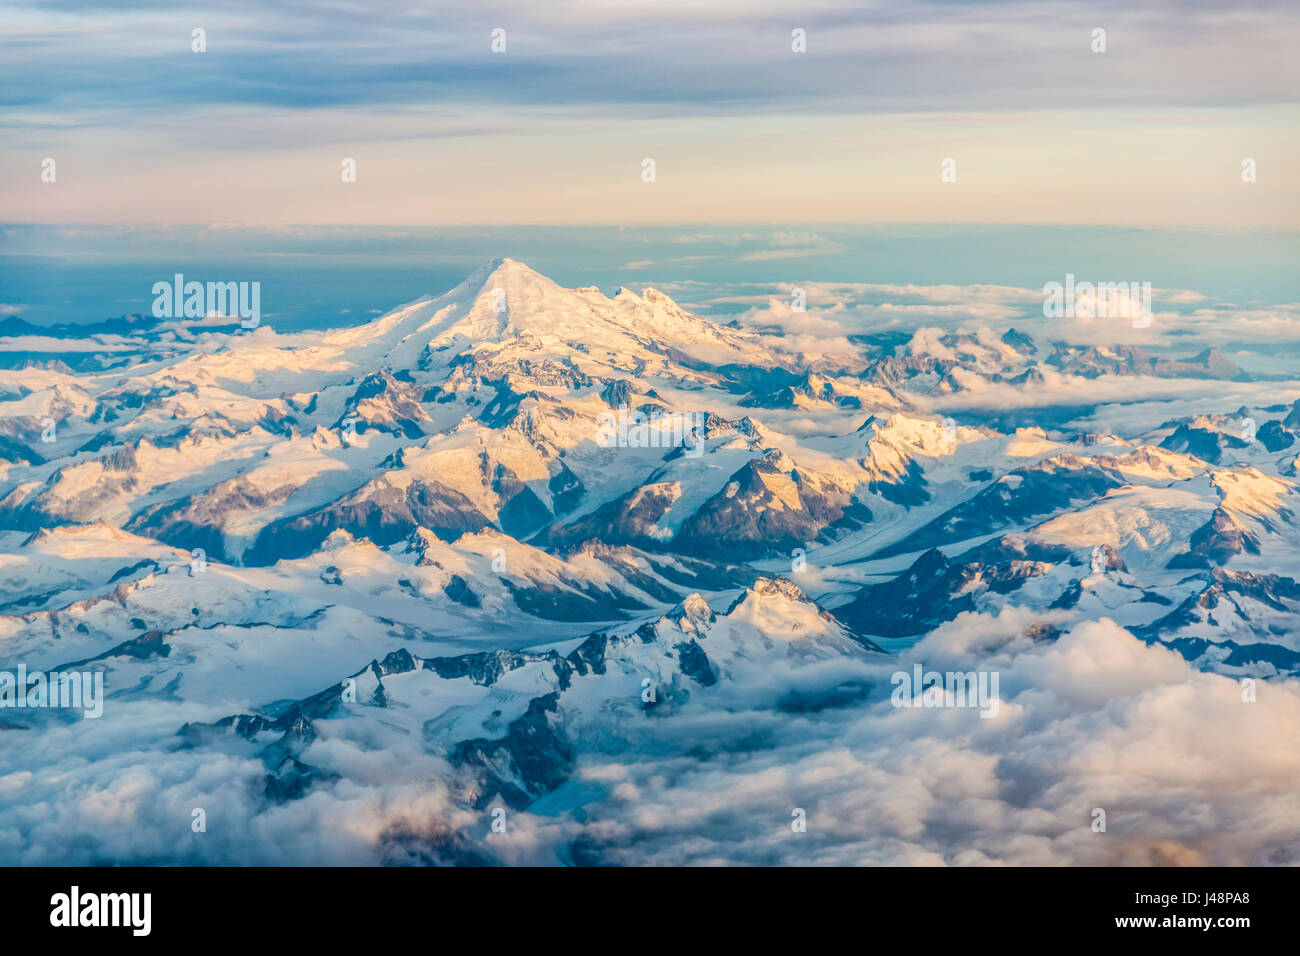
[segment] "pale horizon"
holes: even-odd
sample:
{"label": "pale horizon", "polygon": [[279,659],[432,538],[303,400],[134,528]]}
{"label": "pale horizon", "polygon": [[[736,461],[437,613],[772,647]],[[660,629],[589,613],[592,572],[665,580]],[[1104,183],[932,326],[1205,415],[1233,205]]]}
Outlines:
{"label": "pale horizon", "polygon": [[[51,9],[11,3],[0,6],[0,78],[9,94],[0,104],[0,207],[4,221],[50,224],[464,225],[869,222],[1025,223],[1295,228],[1300,223],[1299,86],[1289,58],[1300,36],[1300,13],[1284,5],[1256,5],[1224,13],[1169,2],[1136,14],[1118,3],[1077,12],[1048,3],[946,5],[864,10],[824,2],[791,10],[775,4],[737,14],[722,6],[672,7],[673,21],[649,7],[571,3],[546,11],[472,5],[370,17],[363,8],[246,6],[220,15],[179,14],[131,5],[105,12],[73,3]],[[38,66],[53,55],[77,66],[53,75]],[[342,163],[356,160],[356,182],[342,182]],[[655,160],[655,181],[642,181],[643,160]],[[41,179],[48,158],[56,162],[56,181]],[[1105,29],[1105,52],[1094,52],[1096,29]],[[491,50],[499,28],[504,50]]]}

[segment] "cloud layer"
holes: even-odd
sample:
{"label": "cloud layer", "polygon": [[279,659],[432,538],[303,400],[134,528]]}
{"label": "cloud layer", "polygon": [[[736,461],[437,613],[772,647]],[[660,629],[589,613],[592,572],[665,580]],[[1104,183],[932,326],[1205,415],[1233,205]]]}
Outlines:
{"label": "cloud layer", "polygon": [[[366,3],[234,4],[210,14],[177,13],[161,3],[6,5],[0,85],[10,93],[0,105],[0,195],[12,219],[41,222],[207,222],[227,217],[267,223],[380,223],[952,221],[1295,225],[1300,186],[1285,157],[1295,152],[1296,76],[1289,66],[1300,23],[1290,4],[1212,7],[1170,1],[1137,12],[1118,2],[1077,11],[1052,2],[852,7],[828,1],[805,6],[571,3],[463,3],[376,10]],[[1258,180],[1245,192],[1239,174],[1244,156],[1258,163]],[[339,172],[344,157],[357,160],[358,180],[343,190]],[[44,158],[59,162],[58,189],[39,179]],[[640,180],[646,156],[659,163],[654,186]],[[792,51],[793,30],[806,31],[806,53]],[[206,52],[191,51],[193,30],[205,30]],[[1096,29],[1107,31],[1106,52],[1093,52]],[[955,162],[956,182],[939,179],[946,160]],[[493,30],[504,30],[504,50],[493,52]]]}
{"label": "cloud layer", "polygon": [[[764,864],[1284,865],[1300,863],[1300,755],[1291,744],[1300,730],[1300,682],[1260,681],[1255,702],[1245,702],[1237,680],[1194,671],[1175,652],[1142,643],[1108,619],[1079,623],[1052,644],[1025,636],[1034,614],[1012,608],[996,615],[965,614],[873,671],[874,689],[862,703],[792,714],[774,709],[775,696],[797,685],[806,700],[830,699],[847,678],[843,663],[774,674],[768,684],[725,687],[726,707],[689,707],[648,727],[644,717],[603,727],[607,756],[587,747],[572,781],[546,802],[566,812],[512,814],[507,834],[492,833],[490,815],[465,811],[456,773],[413,741],[373,751],[333,749],[317,756],[348,772],[348,779],[284,806],[268,806],[255,796],[266,768],[256,761],[177,748],[174,704],[131,703],[101,721],[79,721],[38,738],[42,751],[58,750],[58,763],[37,756],[22,735],[9,734],[0,783],[4,843],[24,848],[16,863],[374,863],[404,859],[412,844],[509,863],[711,864],[725,861]],[[916,664],[935,670],[996,670],[1001,676],[1001,708],[992,720],[973,709],[897,708],[889,705],[890,673]],[[207,812],[207,832],[194,833],[189,826],[196,806]],[[805,810],[807,832],[791,829],[795,808]],[[1106,832],[1093,830],[1096,809],[1105,810]]]}

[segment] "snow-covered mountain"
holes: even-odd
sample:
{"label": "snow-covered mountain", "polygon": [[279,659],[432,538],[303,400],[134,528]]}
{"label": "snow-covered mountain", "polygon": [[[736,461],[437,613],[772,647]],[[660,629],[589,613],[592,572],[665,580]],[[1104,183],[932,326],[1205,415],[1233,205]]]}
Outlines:
{"label": "snow-covered mountain", "polygon": [[[565,289],[512,259],[487,263],[450,292],[405,304],[365,324],[318,333],[134,323],[135,347],[78,363],[34,362],[0,375],[0,669],[104,671],[108,698],[99,724],[56,709],[0,712],[0,793],[21,786],[33,803],[139,790],[148,822],[131,835],[53,853],[36,836],[52,819],[24,816],[15,823],[21,861],[627,862],[628,841],[657,824],[626,805],[636,792],[723,789],[731,775],[774,773],[793,726],[807,727],[825,754],[870,751],[895,771],[858,720],[902,719],[888,707],[890,676],[920,648],[1007,669],[1006,721],[1043,707],[1029,673],[1058,674],[1057,658],[1094,645],[1208,678],[1282,680],[1300,672],[1300,533],[1296,529],[1300,401],[1284,382],[1265,403],[1132,418],[1125,383],[1151,379],[1251,383],[1250,373],[1216,352],[1161,359],[1139,350],[1039,343],[1019,329],[951,333],[932,343],[862,336],[859,353],[833,367],[756,331],[694,315],[657,290]],[[1091,402],[1018,428],[957,399],[994,387],[1031,394],[1047,382],[1090,383]],[[483,841],[484,813],[500,807],[530,839]],[[87,769],[72,790],[46,753],[68,747]],[[188,827],[197,800],[212,803],[213,839]],[[249,827],[288,844],[252,850],[234,828]],[[335,824],[370,819],[325,850]],[[811,840],[808,860],[840,851]],[[725,847],[683,857],[726,860]],[[1058,857],[1098,860],[1063,844]]]}

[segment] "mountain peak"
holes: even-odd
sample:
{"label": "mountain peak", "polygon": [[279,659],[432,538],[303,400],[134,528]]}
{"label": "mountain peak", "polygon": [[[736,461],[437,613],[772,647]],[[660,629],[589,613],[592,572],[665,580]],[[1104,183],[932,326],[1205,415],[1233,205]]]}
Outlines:
{"label": "mountain peak", "polygon": [[525,278],[533,277],[550,280],[523,262],[507,257],[498,257],[486,262],[482,268],[488,269],[492,275],[509,276]]}
{"label": "mountain peak", "polygon": [[452,290],[452,294],[466,292],[477,293],[510,286],[523,286],[543,284],[557,288],[561,288],[547,277],[520,261],[506,257],[498,257],[486,261],[470,273],[456,289]]}
{"label": "mountain peak", "polygon": [[395,367],[412,367],[429,355],[445,353],[448,360],[473,345],[477,361],[499,367],[519,357],[536,368],[541,358],[586,369],[585,374],[606,374],[612,361],[619,369],[630,355],[647,367],[660,366],[676,353],[702,349],[710,359],[740,363],[770,360],[769,353],[749,336],[684,310],[665,293],[648,287],[639,295],[624,288],[611,300],[596,287],[565,288],[518,260],[502,257],[486,261],[449,292],[415,302],[369,324],[364,332],[354,330],[334,337],[333,343],[350,344],[354,339],[372,346],[384,339],[388,340],[387,361]]}

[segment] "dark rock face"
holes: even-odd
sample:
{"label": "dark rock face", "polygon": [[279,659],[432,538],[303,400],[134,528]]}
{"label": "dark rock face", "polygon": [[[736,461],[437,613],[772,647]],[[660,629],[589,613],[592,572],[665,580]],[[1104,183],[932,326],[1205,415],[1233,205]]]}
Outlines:
{"label": "dark rock face", "polygon": [[479,599],[463,578],[458,575],[453,574],[444,589],[448,597],[461,604],[470,607],[477,607],[481,605]]}
{"label": "dark rock face", "polygon": [[1279,420],[1271,420],[1260,427],[1257,433],[1257,440],[1270,452],[1282,451],[1293,446],[1296,440],[1296,433],[1288,429]]}
{"label": "dark rock face", "polygon": [[12,464],[36,464],[45,460],[25,444],[8,436],[0,435],[0,461]]}
{"label": "dark rock face", "polygon": [[963,612],[974,609],[976,597],[985,590],[1006,594],[1018,588],[1029,578],[1047,571],[1070,556],[1068,548],[1038,544],[1014,535],[982,544],[951,561],[935,548],[921,555],[908,570],[893,580],[865,587],[853,601],[836,610],[836,615],[848,625],[864,633],[892,637],[922,635]]}
{"label": "dark rock face", "polygon": [[432,420],[422,406],[425,390],[409,381],[409,375],[395,374],[388,370],[381,369],[366,376],[349,399],[342,414],[333,427],[342,430],[345,421],[352,419],[357,432],[363,433],[370,428],[414,440],[423,437]]}
{"label": "dark rock face", "polygon": [[878,552],[879,557],[901,554],[976,537],[1064,511],[1077,501],[1095,499],[1126,483],[1121,474],[1071,455],[1063,455],[1013,471],[906,537]]}
{"label": "dark rock face", "polygon": [[653,550],[661,550],[666,543],[655,531],[657,522],[668,510],[676,500],[676,491],[668,484],[649,484],[635,490],[629,494],[606,503],[587,516],[567,525],[550,527],[543,537],[545,543],[554,546],[575,548],[590,541],[619,545],[631,545]]}
{"label": "dark rock face", "polygon": [[201,547],[209,558],[226,562],[238,560],[240,556],[228,554],[223,526],[231,514],[264,508],[285,501],[295,489],[286,487],[267,492],[260,490],[240,475],[214,486],[206,491],[170,502],[148,507],[136,515],[125,527],[134,533],[154,537],[170,545],[188,550]]}
{"label": "dark rock face", "polygon": [[1281,424],[1285,427],[1292,430],[1300,430],[1300,400],[1295,401],[1285,417],[1281,420]]}
{"label": "dark rock face", "polygon": [[478,767],[486,772],[486,783],[475,805],[481,810],[499,796],[511,808],[522,809],[539,796],[556,788],[566,780],[572,768],[573,749],[554,719],[559,694],[550,694],[531,701],[526,714],[510,723],[506,736],[495,740],[476,738],[458,743],[450,754],[453,764]]}
{"label": "dark rock face", "polygon": [[697,641],[693,639],[676,645],[681,666],[684,673],[693,680],[705,687],[714,685],[718,679],[704,650]]}
{"label": "dark rock face", "polygon": [[[1300,581],[1284,575],[1229,571],[1221,568],[1213,568],[1207,574],[1197,575],[1205,586],[1189,596],[1170,613],[1146,626],[1134,629],[1134,633],[1146,640],[1155,640],[1189,625],[1201,623],[1226,614],[1238,617],[1250,623],[1251,616],[1239,599],[1259,602],[1275,611],[1300,613]],[[1262,637],[1271,636],[1266,626],[1262,623],[1251,627]]]}
{"label": "dark rock face", "polygon": [[163,632],[159,630],[149,630],[141,636],[121,643],[99,655],[63,665],[63,669],[73,669],[92,662],[102,661],[117,657],[124,657],[139,660],[169,657],[172,647],[166,643]]}
{"label": "dark rock face", "polygon": [[121,580],[133,578],[144,573],[149,573],[159,571],[158,563],[148,559],[144,559],[129,566],[121,568],[110,577],[108,583],[112,584]]}
{"label": "dark rock face", "polygon": [[573,669],[573,673],[579,676],[585,676],[589,674],[602,675],[606,672],[605,668],[606,654],[608,646],[608,636],[602,633],[590,635],[578,648],[572,652],[567,659]]}
{"label": "dark rock face", "polygon": [[557,515],[563,515],[575,509],[586,494],[586,489],[583,484],[563,462],[558,462],[558,469],[551,477],[548,483],[548,489],[552,498],[554,510]]}
{"label": "dark rock face", "polygon": [[[797,469],[790,469],[777,452],[746,463],[725,486],[684,522],[673,542],[674,550],[715,558],[749,560],[780,555],[787,556],[811,542],[832,538],[838,530],[864,527],[873,517],[868,507],[850,497],[828,491],[803,477]],[[787,507],[764,478],[777,482],[791,482],[800,507]]]}
{"label": "dark rock face", "polygon": [[785,385],[773,392],[752,395],[738,403],[743,407],[794,409],[800,406],[800,399],[825,402],[847,409],[861,408],[861,401],[857,396],[843,394],[836,387],[834,382],[822,376],[808,373],[798,380]]}
{"label": "dark rock face", "polygon": [[596,584],[574,581],[565,586],[553,586],[536,583],[521,585],[508,578],[501,578],[502,583],[510,592],[517,607],[534,616],[553,620],[574,621],[598,621],[627,616],[625,612],[644,609],[645,605],[627,594],[605,590]]}
{"label": "dark rock face", "polygon": [[951,577],[960,575],[940,551],[933,549],[922,554],[906,572],[892,581],[866,587],[851,603],[837,609],[838,616],[855,629],[868,633],[891,637],[921,634],[961,612],[975,608],[973,596],[968,594],[954,600],[951,596]]}
{"label": "dark rock face", "polygon": [[1009,328],[1001,338],[1002,342],[1010,346],[1021,354],[1026,356],[1034,354],[1037,346],[1031,336],[1013,328]]}
{"label": "dark rock face", "polygon": [[[525,714],[510,723],[506,734],[500,739],[477,738],[458,742],[449,756],[453,763],[483,770],[487,782],[477,805],[483,807],[499,795],[509,805],[518,809],[562,783],[571,770],[573,752],[560,727],[557,712],[558,692],[532,699]],[[276,718],[247,714],[229,716],[211,724],[186,723],[178,733],[184,747],[205,746],[232,736],[253,743],[266,734],[280,735],[258,753],[271,769],[265,782],[265,796],[280,803],[300,798],[315,784],[338,779],[302,762],[298,756],[316,737],[314,721],[336,716],[344,697],[345,683],[341,682],[291,705]],[[492,686],[506,674],[528,664],[545,663],[554,669],[561,691],[569,686],[574,673],[585,673],[594,661],[603,662],[604,636],[594,636],[567,659],[552,651],[538,653],[505,650],[418,660],[405,647],[389,653],[382,662],[373,661],[361,673],[370,672],[379,682],[372,699],[355,703],[383,708],[389,705],[382,678],[424,668],[445,679],[467,679],[480,686]]]}
{"label": "dark rock face", "polygon": [[600,398],[612,409],[631,406],[633,398],[633,392],[632,383],[625,379],[619,379],[608,383],[600,390]]}
{"label": "dark rock face", "polygon": [[1126,572],[1127,568],[1119,552],[1107,543],[1099,546],[1094,552],[1095,557],[1089,556],[1090,563],[1097,561],[1096,567],[1103,572],[1114,571]]}
{"label": "dark rock face", "polygon": [[504,503],[498,511],[498,523],[502,531],[513,537],[525,538],[550,522],[555,517],[534,491],[503,466],[499,465],[492,486]]}
{"label": "dark rock face", "polygon": [[1218,431],[1181,424],[1161,442],[1160,447],[1173,451],[1194,456],[1208,462],[1218,464],[1227,449],[1239,450],[1247,448],[1249,443]]}
{"label": "dark rock face", "polygon": [[903,475],[894,480],[874,480],[868,483],[868,490],[893,503],[908,507],[914,507],[925,503],[931,497],[922,468],[915,460],[909,460],[905,466]]}
{"label": "dark rock face", "polygon": [[1057,640],[1060,636],[1062,632],[1056,626],[1042,622],[1036,622],[1028,627],[1025,632],[1025,636],[1036,642],[1048,642]]}
{"label": "dark rock face", "polygon": [[1217,508],[1208,522],[1191,535],[1189,551],[1174,557],[1167,566],[1171,568],[1208,568],[1213,565],[1222,565],[1235,555],[1242,553],[1259,554],[1260,550],[1258,539],[1244,528],[1223,508]]}
{"label": "dark rock face", "polygon": [[1267,674],[1274,670],[1283,674],[1294,674],[1300,671],[1300,654],[1279,644],[1263,643],[1239,644],[1230,640],[1217,642],[1199,638],[1188,638],[1184,637],[1162,642],[1191,662],[1202,660],[1210,653],[1224,665]]}
{"label": "dark rock face", "polygon": [[317,549],[332,532],[342,529],[354,537],[367,539],[381,546],[391,545],[409,536],[423,526],[444,540],[454,540],[463,534],[489,528],[492,523],[461,493],[435,482],[413,482],[405,489],[397,488],[383,479],[378,479],[359,491],[319,510],[273,522],[262,529],[244,558],[245,563],[253,565],[271,564],[281,559],[301,557]]}
{"label": "dark rock face", "polygon": [[286,755],[265,778],[264,794],[268,800],[277,803],[285,803],[299,799],[304,796],[313,785],[319,782],[328,782],[338,779],[338,775],[324,772],[317,768],[304,763],[291,755]]}
{"label": "dark rock face", "polygon": [[[499,650],[455,656],[427,659],[420,662],[423,669],[430,670],[445,679],[466,678],[481,686],[491,686],[507,674],[530,663],[549,662],[555,670],[562,686],[566,686],[571,664],[554,652],[533,653],[525,651]],[[403,673],[415,669],[415,661],[408,651],[402,649],[387,656],[381,666],[382,674]]]}

